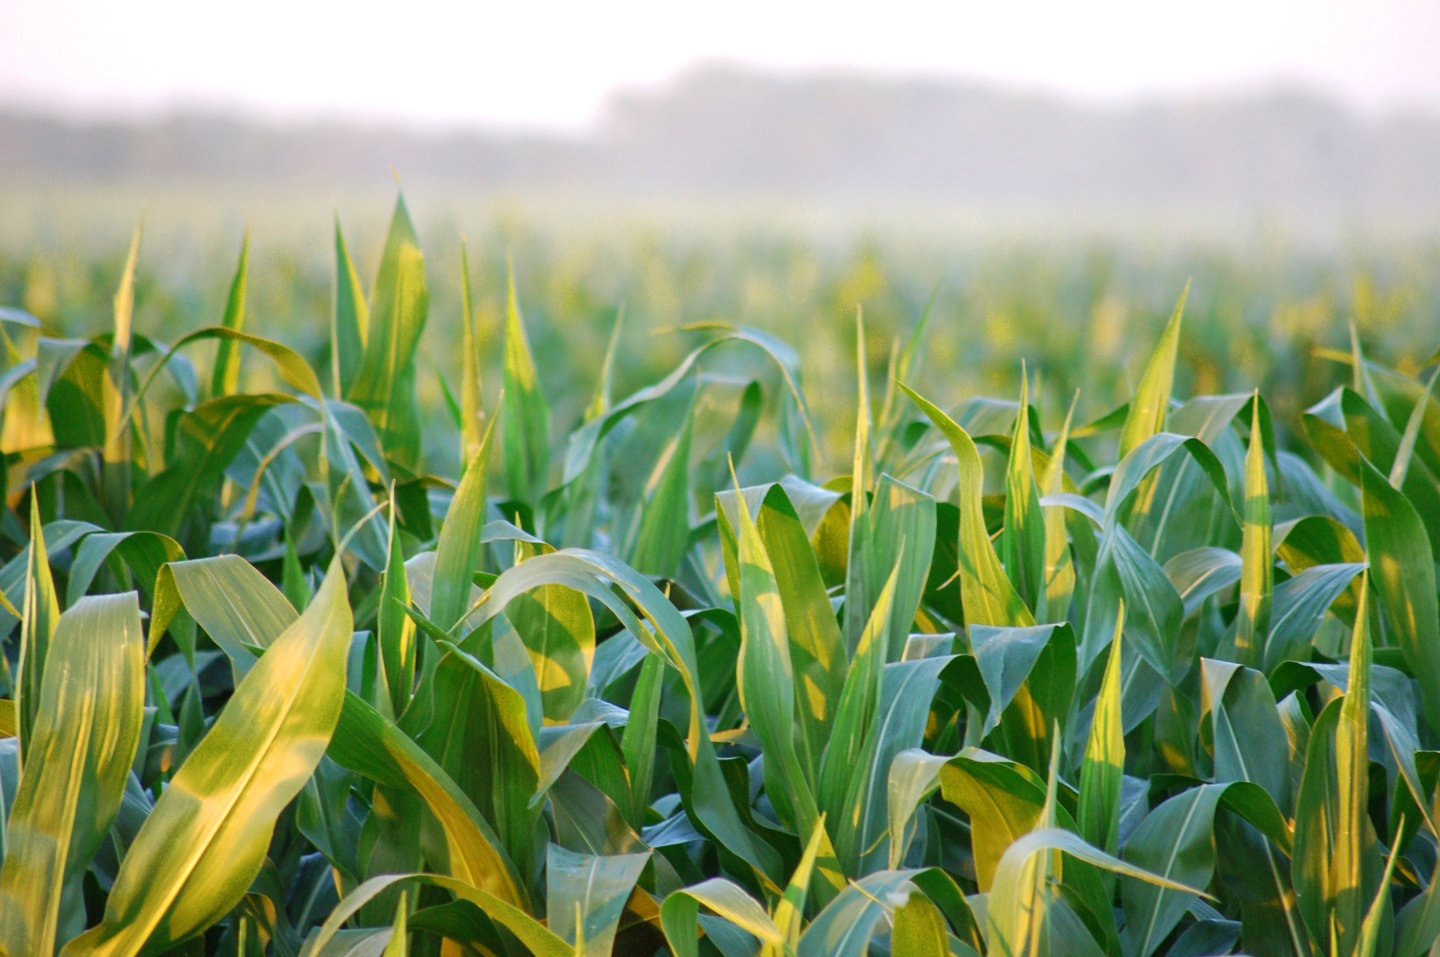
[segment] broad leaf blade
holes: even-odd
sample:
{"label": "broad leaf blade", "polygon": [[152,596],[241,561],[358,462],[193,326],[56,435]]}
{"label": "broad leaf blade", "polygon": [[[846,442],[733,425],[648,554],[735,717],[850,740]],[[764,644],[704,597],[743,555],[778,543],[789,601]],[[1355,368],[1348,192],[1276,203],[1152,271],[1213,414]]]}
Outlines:
{"label": "broad leaf blade", "polygon": [[101,923],[65,948],[66,957],[94,954],[158,952],[205,929],[238,902],[263,861],[278,815],[302,788],[322,756],[337,721],[344,692],[344,665],[352,627],[343,571],[336,560],[309,610],[276,638],[239,686],[213,725],[170,782],[126,854]]}
{"label": "broad leaf blade", "polygon": [[39,695],[40,708],[28,743],[26,769],[12,806],[6,831],[6,854],[0,874],[0,943],[11,954],[53,954],[84,915],[79,883],[117,814],[140,734],[144,699],[144,640],[135,592],[84,598],[59,618],[50,648],[49,665]]}

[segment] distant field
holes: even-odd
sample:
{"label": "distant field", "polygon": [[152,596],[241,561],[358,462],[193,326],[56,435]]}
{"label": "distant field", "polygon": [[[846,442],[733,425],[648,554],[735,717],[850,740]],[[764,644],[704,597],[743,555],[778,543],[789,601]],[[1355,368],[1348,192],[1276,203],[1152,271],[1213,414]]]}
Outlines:
{"label": "distant field", "polygon": [[[889,341],[912,327],[935,294],[928,346],[937,361],[926,370],[958,390],[1011,390],[1023,357],[1040,376],[1040,401],[1059,408],[1082,386],[1081,409],[1097,413],[1123,400],[1139,372],[1131,343],[1153,337],[1184,282],[1192,280],[1189,345],[1178,361],[1181,380],[1208,391],[1260,384],[1284,410],[1299,410],[1344,373],[1314,349],[1346,342],[1351,321],[1375,351],[1404,367],[1429,355],[1440,334],[1440,238],[1416,225],[1182,209],[1114,209],[762,200],[663,201],[618,197],[473,193],[421,189],[410,196],[430,275],[430,320],[420,358],[452,383],[461,371],[453,348],[460,308],[459,240],[468,240],[481,335],[499,334],[505,257],[509,254],[558,412],[574,417],[587,397],[617,309],[625,307],[625,344],[616,362],[620,381],[639,383],[677,361],[693,337],[653,333],[692,323],[716,321],[754,325],[797,343],[809,382],[823,392],[847,393],[854,309],[865,310],[874,378],[882,381]],[[143,216],[137,320],[164,336],[218,320],[241,237],[251,233],[250,324],[323,361],[333,280],[332,217],[338,214],[363,272],[375,264],[391,199],[385,191],[343,190],[329,196],[290,187],[279,190],[197,184],[0,188],[0,301],[23,304],[62,334],[82,334],[103,329],[131,233]],[[421,380],[421,405],[437,411],[443,400],[435,378]],[[845,440],[826,443],[841,455]]]}

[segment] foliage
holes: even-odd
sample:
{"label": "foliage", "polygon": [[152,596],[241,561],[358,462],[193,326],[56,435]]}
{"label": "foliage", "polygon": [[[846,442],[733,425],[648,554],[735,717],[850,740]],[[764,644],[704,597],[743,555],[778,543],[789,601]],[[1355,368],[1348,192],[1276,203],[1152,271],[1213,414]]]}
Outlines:
{"label": "foliage", "polygon": [[106,954],[880,955],[1425,954],[1440,941],[1440,836],[1435,827],[1440,745],[1440,408],[1428,380],[1368,360],[1355,337],[1345,384],[1287,424],[1257,391],[1178,399],[1175,370],[1187,347],[1182,296],[1128,403],[1084,423],[1034,407],[1026,373],[1017,400],[920,394],[926,323],[895,349],[880,406],[871,405],[865,324],[856,322],[857,411],[847,472],[829,477],[818,431],[842,418],[807,392],[799,354],[767,331],[716,325],[670,373],[621,399],[612,395],[625,329],[617,322],[593,398],[568,433],[547,400],[548,352],[532,340],[512,281],[503,323],[503,400],[487,409],[480,381],[484,344],[466,287],[462,374],[449,423],[428,418],[417,399],[429,311],[425,259],[402,201],[369,298],[338,227],[328,370],[247,328],[248,241],[221,322],[164,345],[134,328],[138,236],[116,299],[113,333],[62,340],[18,308],[0,311],[8,343],[4,409],[10,494],[0,524],[5,629],[0,784],[6,821],[0,877],[0,950],[10,954]]}

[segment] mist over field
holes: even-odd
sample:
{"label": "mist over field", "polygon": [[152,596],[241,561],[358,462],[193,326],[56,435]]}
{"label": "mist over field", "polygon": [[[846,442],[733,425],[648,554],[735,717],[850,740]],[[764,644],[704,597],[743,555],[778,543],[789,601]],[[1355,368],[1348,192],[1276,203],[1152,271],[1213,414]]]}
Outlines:
{"label": "mist over field", "polygon": [[570,135],[508,133],[476,127],[440,131],[340,121],[266,123],[235,115],[183,112],[158,118],[109,121],[0,111],[0,177],[6,190],[119,183],[161,192],[183,186],[339,189],[383,183],[392,167],[410,186],[480,193],[564,193],[647,199],[803,199],[838,203],[943,202],[1020,210],[1098,208],[1249,211],[1410,220],[1440,208],[1440,115],[1415,110],[1366,114],[1300,87],[1238,93],[1142,98],[1107,105],[977,81],[883,78],[852,71],[789,75],[714,65],[694,68],[662,88],[614,93],[596,124]]}

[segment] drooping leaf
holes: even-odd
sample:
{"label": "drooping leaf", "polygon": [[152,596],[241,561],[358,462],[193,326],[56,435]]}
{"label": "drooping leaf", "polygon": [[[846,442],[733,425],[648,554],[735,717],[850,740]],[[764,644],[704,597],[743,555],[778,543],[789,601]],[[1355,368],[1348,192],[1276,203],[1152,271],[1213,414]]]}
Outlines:
{"label": "drooping leaf", "polygon": [[1052,930],[1051,921],[1067,908],[1054,892],[1047,891],[1037,896],[1036,889],[1045,883],[1036,880],[1037,873],[1048,873],[1053,852],[1058,851],[1091,865],[1143,882],[1182,893],[1199,894],[1199,890],[1115,858],[1090,846],[1072,832],[1056,828],[1031,831],[1011,844],[999,862],[986,908],[987,941],[994,952],[1010,955],[1040,955],[1049,953],[1052,940],[1058,943],[1070,934],[1083,933],[1083,925],[1071,925],[1069,932]]}
{"label": "drooping leaf", "polygon": [[1437,600],[1435,565],[1430,559],[1431,544],[1416,508],[1368,462],[1360,463],[1367,554],[1371,570],[1368,576],[1394,628],[1395,634],[1406,662],[1418,678],[1425,719],[1432,729],[1440,728],[1440,604]]}
{"label": "drooping leaf", "polygon": [[550,844],[547,861],[547,898],[551,916],[549,926],[552,931],[574,945],[576,957],[609,957],[623,908],[650,855],[640,854],[599,857],[575,853]]}
{"label": "drooping leaf", "polygon": [[968,434],[942,411],[902,384],[902,388],[946,437],[959,461],[960,517],[959,572],[966,619],[969,624],[1022,627],[1034,624],[1034,620],[1007,577],[987,533],[981,500],[984,483],[983,467],[977,447]]}

